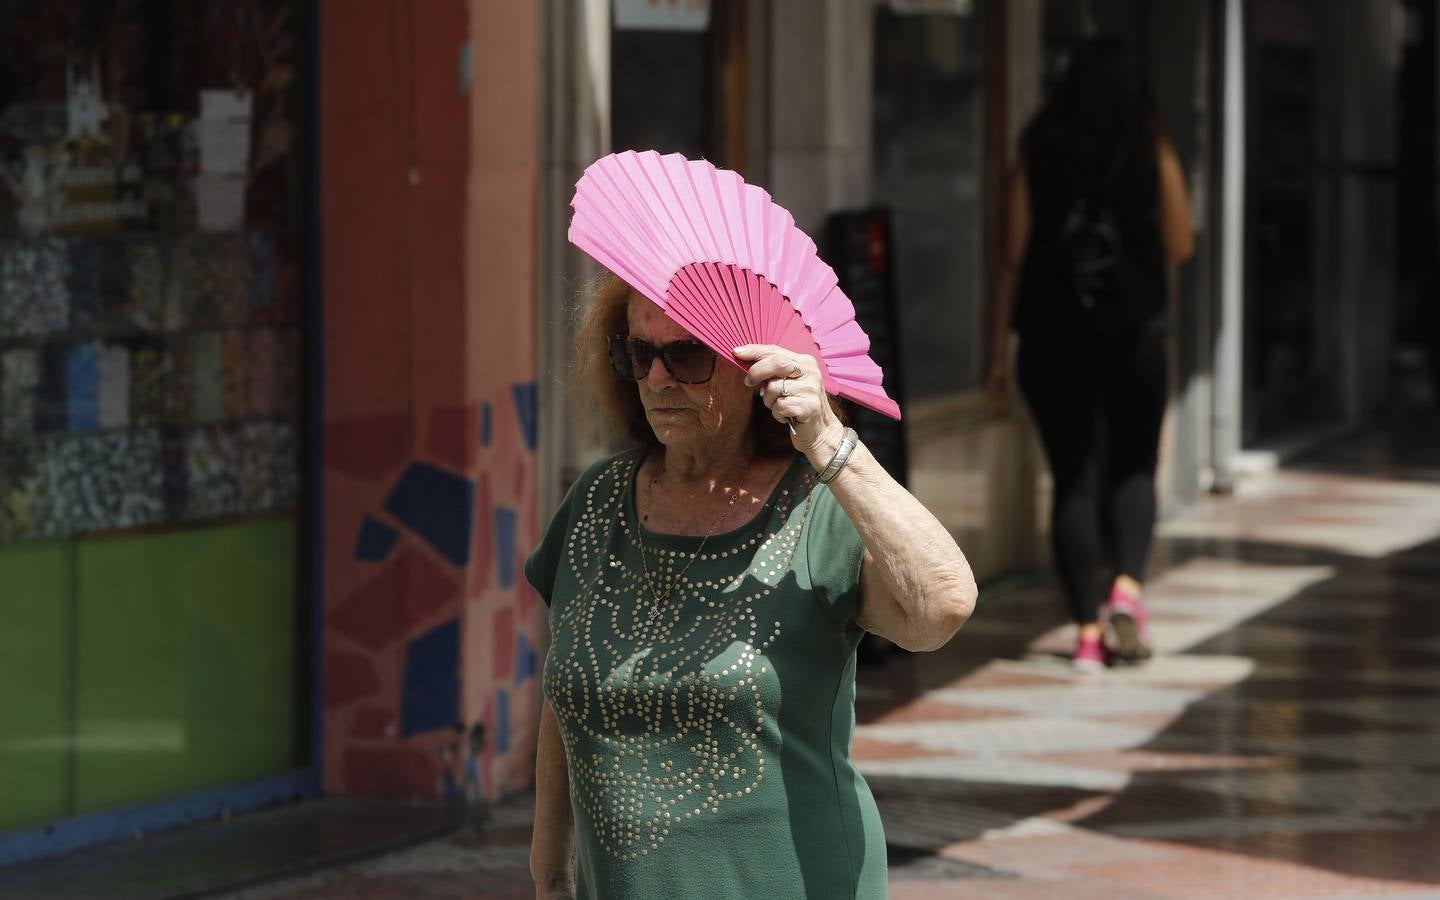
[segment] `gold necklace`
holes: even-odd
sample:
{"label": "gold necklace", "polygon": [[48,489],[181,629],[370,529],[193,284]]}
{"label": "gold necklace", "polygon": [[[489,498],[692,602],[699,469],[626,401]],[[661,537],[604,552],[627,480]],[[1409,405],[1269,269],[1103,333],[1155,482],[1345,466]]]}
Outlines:
{"label": "gold necklace", "polygon": [[647,618],[648,623],[652,624],[662,615],[662,607],[682,582],[684,576],[702,552],[708,540],[728,518],[740,496],[744,482],[748,476],[753,459],[742,474],[739,484],[730,493],[730,498],[724,513],[711,527],[704,536],[697,550],[692,554],[682,570],[671,582],[663,597],[656,589],[648,568],[648,549],[645,544],[642,533],[643,527],[636,512],[635,537],[642,561],[642,570],[646,585],[654,601],[653,607]]}

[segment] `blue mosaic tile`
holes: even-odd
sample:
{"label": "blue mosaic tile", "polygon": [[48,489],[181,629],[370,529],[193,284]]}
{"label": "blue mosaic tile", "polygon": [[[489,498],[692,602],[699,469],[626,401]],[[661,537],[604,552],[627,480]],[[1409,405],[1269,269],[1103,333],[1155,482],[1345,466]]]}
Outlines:
{"label": "blue mosaic tile", "polygon": [[454,565],[465,565],[469,559],[474,497],[474,484],[468,480],[423,463],[411,463],[385,501],[385,510],[425,540]]}
{"label": "blue mosaic tile", "polygon": [[525,634],[518,634],[517,639],[515,670],[515,681],[517,685],[528,679],[536,676],[538,663],[536,651]]}
{"label": "blue mosaic tile", "polygon": [[381,562],[391,553],[399,538],[399,532],[368,515],[363,521],[358,538],[355,554],[358,560],[368,562]]}
{"label": "blue mosaic tile", "polygon": [[535,381],[512,386],[512,393],[518,417],[527,448],[532,452],[536,449],[538,440],[538,389]]}
{"label": "blue mosaic tile", "polygon": [[503,690],[497,690],[496,695],[495,720],[495,747],[498,754],[508,753],[509,748],[510,724],[509,696],[507,692]]}
{"label": "blue mosaic tile", "polygon": [[460,692],[459,671],[459,653],[460,631],[458,620],[452,620],[412,640],[406,649],[402,693],[401,726],[402,736],[408,737],[445,728],[452,728],[459,719]]}
{"label": "blue mosaic tile", "polygon": [[493,513],[493,525],[499,581],[502,587],[509,588],[515,584],[515,563],[516,529],[518,520],[517,512],[509,508],[497,506]]}

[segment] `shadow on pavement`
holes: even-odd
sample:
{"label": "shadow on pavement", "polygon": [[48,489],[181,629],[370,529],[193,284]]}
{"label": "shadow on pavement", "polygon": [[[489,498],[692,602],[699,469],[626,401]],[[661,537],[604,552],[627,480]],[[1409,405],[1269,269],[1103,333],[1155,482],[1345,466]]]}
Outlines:
{"label": "shadow on pavement", "polygon": [[[960,844],[1005,837],[1084,833],[1160,846],[1181,846],[1291,864],[1357,878],[1432,885],[1440,882],[1440,697],[1440,538],[1376,557],[1286,544],[1283,530],[1267,541],[1170,537],[1157,550],[1166,570],[1204,561],[1272,567],[1308,567],[1331,572],[1250,617],[1186,647],[1180,659],[1247,662],[1248,675],[1203,686],[1200,698],[1152,717],[1160,723],[1145,741],[1090,754],[1143,757],[1154,766],[1174,759],[1174,768],[1109,767],[1121,776],[1112,784],[998,782],[960,777],[867,774],[891,838],[892,879],[1005,878],[1015,874],[939,853]],[[942,688],[959,705],[966,689],[983,689],[991,661],[1034,659],[1033,642],[1065,621],[1059,600],[1048,591],[1023,590],[987,603],[957,641],[940,653],[901,658],[860,674],[859,724],[938,721],[928,692]],[[1299,472],[1440,483],[1440,441],[1417,444],[1415,433],[1366,434],[1293,466]],[[1198,686],[1144,682],[1160,690]],[[983,624],[1003,617],[1003,628]]]}

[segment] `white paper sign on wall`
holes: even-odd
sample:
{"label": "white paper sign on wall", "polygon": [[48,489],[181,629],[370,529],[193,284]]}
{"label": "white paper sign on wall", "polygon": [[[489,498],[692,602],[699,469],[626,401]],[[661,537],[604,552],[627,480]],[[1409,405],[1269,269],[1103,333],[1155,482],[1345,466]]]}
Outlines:
{"label": "white paper sign on wall", "polygon": [[954,15],[964,17],[972,16],[974,4],[972,0],[889,0],[889,6],[895,13],[921,15],[929,14],[944,15]]}
{"label": "white paper sign on wall", "polygon": [[711,6],[710,0],[613,0],[615,28],[622,30],[640,30],[694,32],[704,31],[709,25]]}

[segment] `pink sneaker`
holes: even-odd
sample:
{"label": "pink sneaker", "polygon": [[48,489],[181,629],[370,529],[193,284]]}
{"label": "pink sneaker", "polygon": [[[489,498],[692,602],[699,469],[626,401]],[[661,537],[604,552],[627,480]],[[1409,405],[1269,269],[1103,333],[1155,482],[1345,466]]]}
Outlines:
{"label": "pink sneaker", "polygon": [[1072,665],[1076,670],[1090,672],[1103,670],[1107,663],[1105,646],[1101,639],[1097,637],[1088,638],[1082,635],[1078,637],[1075,651],[1072,661]]}
{"label": "pink sneaker", "polygon": [[1148,613],[1139,597],[1115,588],[1110,596],[1109,613],[1106,631],[1106,644],[1116,660],[1131,663],[1148,660],[1152,655],[1148,625]]}

